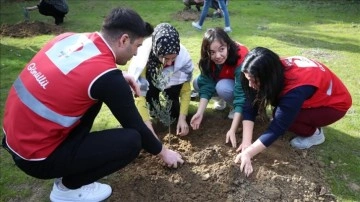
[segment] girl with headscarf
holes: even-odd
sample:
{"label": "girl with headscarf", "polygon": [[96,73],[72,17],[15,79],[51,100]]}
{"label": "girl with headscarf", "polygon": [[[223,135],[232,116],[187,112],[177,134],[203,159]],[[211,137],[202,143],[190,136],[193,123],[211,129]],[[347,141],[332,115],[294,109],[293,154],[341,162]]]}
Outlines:
{"label": "girl with headscarf", "polygon": [[[173,26],[167,23],[161,23],[155,27],[152,37],[145,39],[141,47],[138,48],[138,54],[134,56],[129,66],[128,71],[137,81],[140,85],[141,93],[140,97],[135,98],[136,105],[144,121],[155,135],[151,122],[150,112],[154,106],[154,101],[159,103],[159,98],[160,92],[163,92],[172,103],[170,111],[172,119],[177,119],[176,135],[184,136],[188,134],[189,128],[186,119],[190,102],[191,87],[190,82],[192,78],[193,68],[193,64],[190,56],[186,48],[180,43],[179,34]],[[145,107],[147,102],[150,108]]]}

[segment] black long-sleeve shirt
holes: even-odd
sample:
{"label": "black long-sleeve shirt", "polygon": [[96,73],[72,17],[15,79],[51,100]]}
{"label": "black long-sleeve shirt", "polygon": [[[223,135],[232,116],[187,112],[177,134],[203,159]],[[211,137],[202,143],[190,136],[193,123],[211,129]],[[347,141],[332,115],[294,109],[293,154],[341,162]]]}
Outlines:
{"label": "black long-sleeve shirt", "polygon": [[106,73],[97,79],[92,86],[90,90],[91,96],[101,102],[105,103],[122,126],[124,128],[131,128],[136,130],[140,133],[142,140],[142,145],[145,150],[152,154],[157,154],[161,152],[162,146],[161,142],[156,138],[145,124],[142,119],[135,105],[134,99],[129,85],[123,76],[122,71],[120,70],[115,70]]}

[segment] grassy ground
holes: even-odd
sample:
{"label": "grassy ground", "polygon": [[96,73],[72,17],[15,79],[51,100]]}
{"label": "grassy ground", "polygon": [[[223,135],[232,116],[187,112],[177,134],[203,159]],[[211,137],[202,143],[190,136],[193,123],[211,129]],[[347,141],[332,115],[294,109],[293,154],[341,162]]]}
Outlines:
{"label": "grassy ground", "polygon": [[[253,48],[257,46],[264,46],[270,48],[282,56],[303,55],[318,59],[331,68],[344,82],[351,92],[353,99],[353,106],[342,120],[325,128],[327,141],[318,148],[319,160],[323,162],[328,181],[331,185],[333,193],[337,196],[340,201],[360,201],[360,125],[360,91],[358,87],[360,83],[359,63],[360,49],[360,1],[343,0],[335,1],[290,1],[268,1],[232,0],[229,6],[231,22],[233,31],[230,35],[233,39]],[[194,63],[199,59],[199,50],[203,32],[195,30],[191,27],[191,22],[175,18],[175,14],[183,9],[182,0],[124,1],[84,1],[68,0],[70,7],[70,11],[66,18],[63,26],[65,30],[75,32],[99,31],[102,20],[111,8],[118,6],[130,7],[139,12],[144,19],[155,25],[161,22],[168,22],[174,25],[180,33],[182,42],[187,48],[192,56]],[[17,39],[1,36],[0,69],[1,73],[0,84],[0,116],[2,121],[4,103],[10,86],[23,67],[52,35],[45,35],[21,39]],[[0,149],[0,201],[35,201],[40,198],[47,198],[52,181],[40,181],[27,176],[16,167],[5,150]],[[0,17],[0,24],[8,23],[13,24],[22,21],[22,6],[36,5],[37,1],[7,1],[1,0]],[[118,124],[114,121],[109,121],[108,112],[105,108],[93,127],[97,129],[112,127]],[[203,29],[224,25],[223,19],[206,19]],[[53,24],[52,19],[33,12],[30,20],[37,20]],[[200,72],[196,69],[195,76]],[[196,110],[194,106],[189,110]]]}

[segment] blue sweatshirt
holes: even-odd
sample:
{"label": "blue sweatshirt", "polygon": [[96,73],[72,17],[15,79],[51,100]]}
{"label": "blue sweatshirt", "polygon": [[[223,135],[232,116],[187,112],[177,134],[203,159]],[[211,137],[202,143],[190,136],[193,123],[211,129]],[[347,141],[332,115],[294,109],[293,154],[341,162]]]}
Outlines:
{"label": "blue sweatshirt", "polygon": [[[276,105],[275,111],[273,115],[273,119],[267,129],[259,138],[259,139],[266,147],[270,146],[273,142],[286,132],[286,130],[290,127],[297,116],[302,106],[304,101],[308,99],[315,93],[316,89],[314,86],[304,85],[305,86],[300,86],[293,89],[284,95],[279,98],[279,103],[277,107]],[[256,106],[252,106],[250,101],[247,99],[243,109],[243,120],[255,121],[256,115],[257,117],[258,107]]]}

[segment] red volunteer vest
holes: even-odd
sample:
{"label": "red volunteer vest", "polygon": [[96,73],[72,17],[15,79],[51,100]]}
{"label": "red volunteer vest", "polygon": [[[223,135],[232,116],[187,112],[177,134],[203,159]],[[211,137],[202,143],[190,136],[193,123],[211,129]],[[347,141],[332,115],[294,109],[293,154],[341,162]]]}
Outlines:
{"label": "red volunteer vest", "polygon": [[352,103],[351,95],[350,94],[345,86],[337,76],[333,73],[324,65],[318,62],[309,59],[304,57],[297,56],[281,59],[283,65],[285,70],[284,72],[285,76],[285,86],[282,92],[282,95],[295,88],[299,86],[308,85],[315,86],[317,89],[312,97],[304,102],[302,108],[331,107],[341,111],[347,111],[350,107]]}
{"label": "red volunteer vest", "polygon": [[[237,62],[236,66],[230,66],[226,64],[223,65],[218,78],[215,78],[217,81],[221,79],[234,79],[235,77],[235,69],[240,66],[243,61],[244,61],[245,57],[249,51],[248,48],[241,44],[238,44],[239,47],[238,54],[240,57]],[[214,63],[212,66],[212,72],[215,72],[216,65]]]}
{"label": "red volunteer vest", "polygon": [[3,128],[6,135],[7,143],[11,150],[16,153],[21,157],[28,160],[42,160],[49,156],[59,144],[65,140],[71,130],[78,124],[81,117],[96,101],[90,97],[90,90],[91,86],[99,76],[109,71],[116,69],[115,58],[113,53],[102,37],[97,33],[74,34],[70,33],[65,33],[57,37],[44,46],[24,68],[10,90],[5,106]]}

